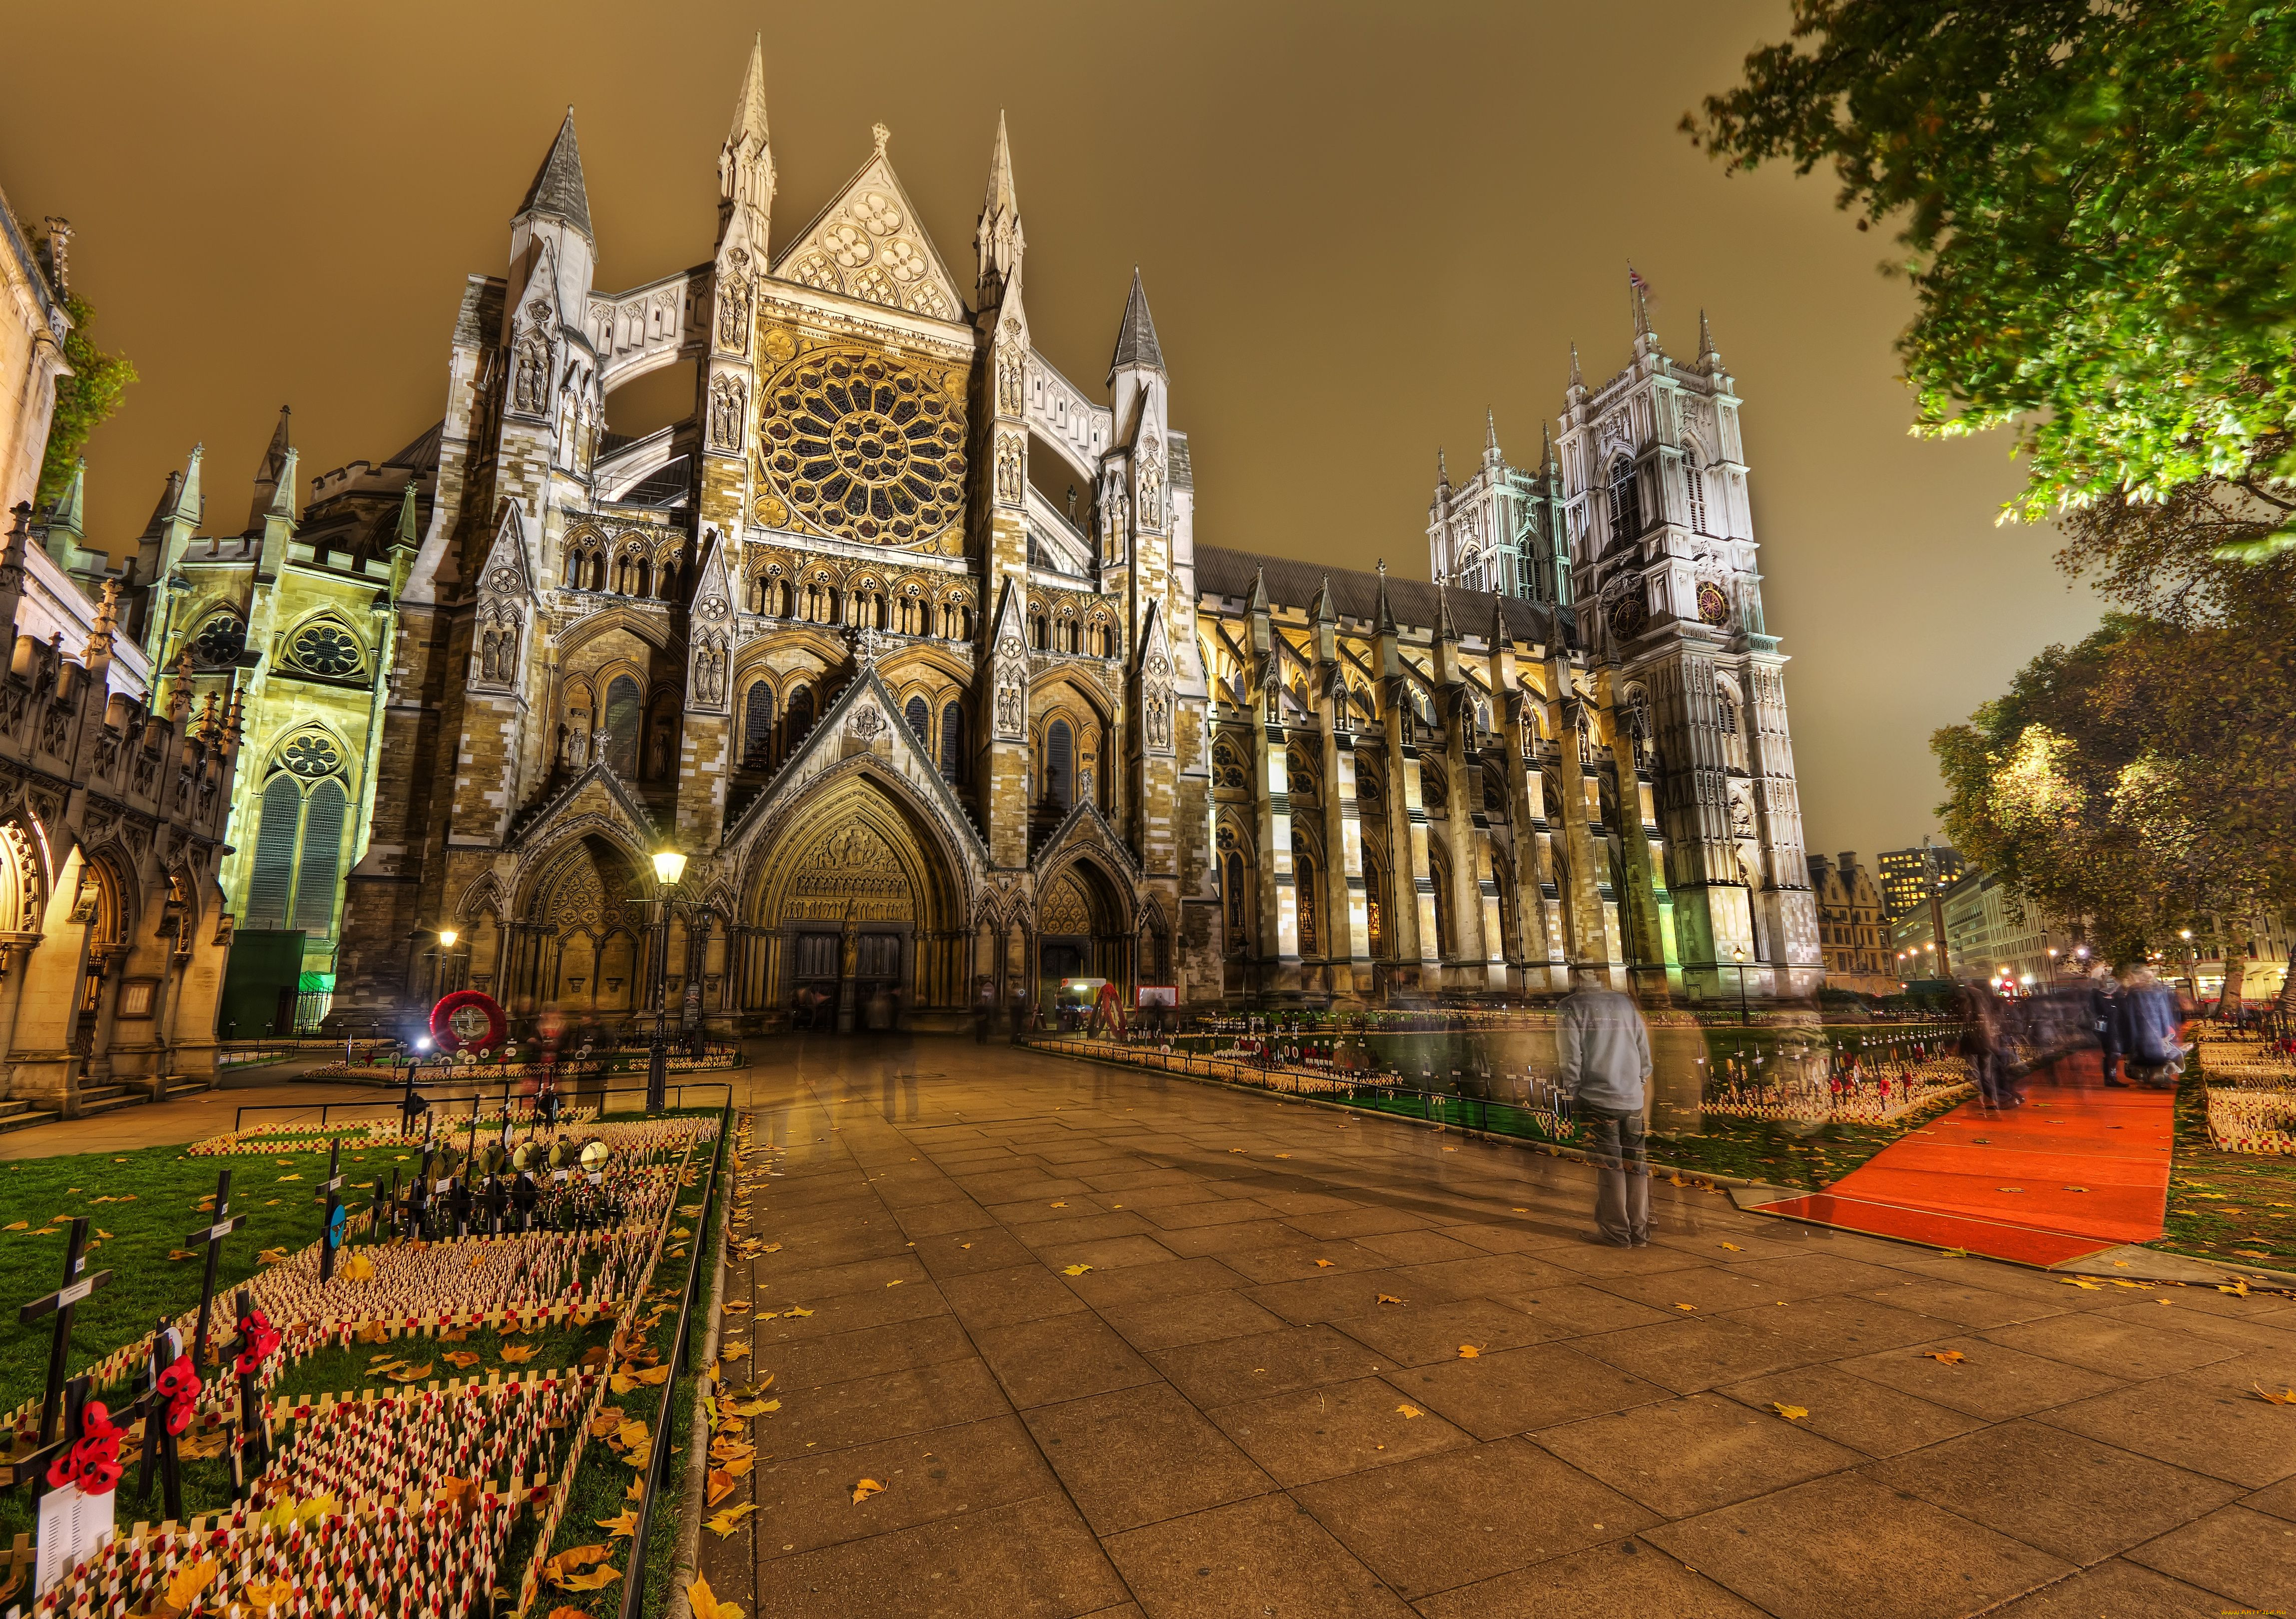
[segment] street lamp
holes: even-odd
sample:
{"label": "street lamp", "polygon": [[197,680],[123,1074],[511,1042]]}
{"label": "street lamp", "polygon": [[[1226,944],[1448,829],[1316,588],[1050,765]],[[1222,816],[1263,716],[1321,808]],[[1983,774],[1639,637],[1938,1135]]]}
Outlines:
{"label": "street lamp", "polygon": [[[675,847],[665,847],[652,857],[660,892],[656,901],[660,908],[656,954],[656,1017],[649,1054],[646,1107],[649,1114],[661,1111],[667,1105],[667,1013],[668,956],[670,918],[673,908],[683,905],[698,918],[707,908],[679,892],[688,858]],[[689,945],[693,927],[689,922]]]}
{"label": "street lamp", "polygon": [[2197,1016],[2200,1005],[2200,999],[2197,982],[2197,952],[2192,942],[2194,936],[2192,928],[2179,929],[2179,936],[2185,943],[2188,957],[2188,982]]}
{"label": "street lamp", "polygon": [[1745,969],[1745,955],[1742,947],[1734,947],[1734,957],[1737,964],[1741,992],[1742,1027],[1751,1023],[1747,1007]]}

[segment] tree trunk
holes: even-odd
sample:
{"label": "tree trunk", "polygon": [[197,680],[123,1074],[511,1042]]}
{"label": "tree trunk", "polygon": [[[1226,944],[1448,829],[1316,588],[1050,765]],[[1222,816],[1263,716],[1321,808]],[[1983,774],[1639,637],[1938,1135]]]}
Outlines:
{"label": "tree trunk", "polygon": [[2218,933],[2224,961],[2223,982],[2215,1015],[2219,1020],[2237,1012],[2242,1005],[2242,990],[2250,933],[2246,920],[2227,918],[2219,925]]}

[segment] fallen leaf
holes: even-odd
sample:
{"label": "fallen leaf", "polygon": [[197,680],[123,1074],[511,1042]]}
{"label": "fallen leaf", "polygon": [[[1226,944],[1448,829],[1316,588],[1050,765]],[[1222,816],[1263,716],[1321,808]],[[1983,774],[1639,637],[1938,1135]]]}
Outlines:
{"label": "fallen leaf", "polygon": [[753,1307],[750,1301],[736,1299],[725,1302],[722,1306],[723,1311],[738,1314],[749,1311]]}
{"label": "fallen leaf", "polygon": [[1335,1268],[1336,1262],[1324,1259],[1319,1259],[1313,1262],[1317,1268]]}
{"label": "fallen leaf", "polygon": [[539,1352],[536,1346],[506,1346],[501,1348],[499,1352],[500,1358],[505,1364],[521,1364],[533,1360]]}
{"label": "fallen leaf", "polygon": [[167,1257],[172,1262],[178,1262],[196,1258],[201,1256],[197,1252],[184,1249],[171,1249]]}
{"label": "fallen leaf", "polygon": [[1726,1250],[1733,1252],[1739,1252],[1743,1251],[1739,1245],[1723,1241],[1719,1245]]}
{"label": "fallen leaf", "polygon": [[193,1600],[220,1574],[220,1566],[214,1559],[203,1558],[199,1561],[178,1569],[169,1579],[165,1588],[163,1600],[179,1613],[190,1607]]}
{"label": "fallen leaf", "polygon": [[268,1265],[275,1265],[287,1262],[290,1258],[289,1251],[283,1247],[262,1250],[258,1254],[258,1262]]}
{"label": "fallen leaf", "polygon": [[792,1305],[784,1314],[790,1317],[798,1318],[810,1317],[814,1312],[808,1309],[797,1305]]}
{"label": "fallen leaf", "polygon": [[2060,1278],[2064,1284],[2092,1291],[2103,1290],[2100,1283],[2083,1278]]}
{"label": "fallen leaf", "polygon": [[714,1507],[737,1487],[735,1475],[721,1468],[713,1468],[709,1471],[707,1506]]}
{"label": "fallen leaf", "polygon": [[884,1492],[885,1485],[873,1479],[862,1478],[853,1486],[852,1500],[853,1504],[859,1504],[873,1494]]}
{"label": "fallen leaf", "polygon": [[294,1589],[291,1580],[283,1578],[274,1583],[266,1585],[251,1582],[243,1588],[242,1600],[258,1608],[288,1604],[292,1598]]}
{"label": "fallen leaf", "polygon": [[1055,1208],[1064,1208],[1070,1206],[1063,1201],[1057,1201],[1050,1204],[1049,1207]]}
{"label": "fallen leaf", "polygon": [[1478,1346],[1472,1344],[1461,1344],[1458,1349],[1458,1358],[1465,1359],[1479,1358],[1480,1351]]}
{"label": "fallen leaf", "polygon": [[1943,1364],[1958,1364],[1964,1362],[1966,1358],[1964,1352],[1949,1351],[1946,1352],[1920,1352],[1926,1357]]}
{"label": "fallen leaf", "polygon": [[1401,1297],[1382,1294],[1378,1294],[1376,1303],[1382,1304],[1400,1304],[1405,1302]]}
{"label": "fallen leaf", "polygon": [[1407,1419],[1418,1418],[1423,1414],[1420,1409],[1407,1403],[1398,1405],[1395,1409]]}
{"label": "fallen leaf", "polygon": [[376,1273],[376,1266],[372,1259],[363,1254],[355,1253],[345,1262],[340,1273],[349,1280],[357,1281],[372,1280]]}
{"label": "fallen leaf", "polygon": [[2266,1401],[2279,1405],[2296,1406],[2296,1389],[2284,1389],[2276,1393],[2258,1385],[2253,1386],[2258,1395]]}
{"label": "fallen leaf", "polygon": [[746,1343],[729,1342],[721,1346],[721,1358],[729,1360],[736,1360],[748,1358],[750,1352],[750,1347]]}
{"label": "fallen leaf", "polygon": [[747,1503],[735,1507],[725,1508],[706,1520],[706,1525],[722,1538],[730,1536],[739,1526],[745,1516],[756,1509],[755,1503]]}
{"label": "fallen leaf", "polygon": [[1773,1402],[1773,1409],[1783,1418],[1790,1421],[1806,1418],[1808,1413],[1806,1408],[1776,1402]]}
{"label": "fallen leaf", "polygon": [[277,1178],[278,1183],[295,1182],[300,1181],[303,1178],[299,1172],[282,1176]]}
{"label": "fallen leaf", "polygon": [[476,1352],[457,1350],[445,1352],[441,1358],[459,1368],[467,1368],[480,1362],[483,1357]]}
{"label": "fallen leaf", "polygon": [[695,1619],[743,1619],[742,1612],[737,1604],[718,1598],[704,1577],[698,1575],[687,1588],[690,1607]]}
{"label": "fallen leaf", "polygon": [[[903,1285],[904,1278],[898,1278],[888,1281],[885,1285],[888,1288]],[[1072,1268],[1070,1274],[1081,1273]]]}
{"label": "fallen leaf", "polygon": [[626,1510],[613,1517],[594,1520],[597,1525],[610,1531],[610,1540],[633,1536],[638,1522],[636,1513]]}
{"label": "fallen leaf", "polygon": [[1677,1303],[1674,1307],[1679,1311],[1694,1311],[1697,1307],[1694,1303]]}
{"label": "fallen leaf", "polygon": [[1063,1268],[1063,1274],[1073,1277],[1084,1275],[1095,1268],[1089,1264],[1078,1262],[1071,1264]]}
{"label": "fallen leaf", "polygon": [[554,1579],[552,1582],[563,1590],[577,1591],[602,1590],[622,1578],[621,1571],[608,1565],[602,1564],[586,1573],[571,1574]]}
{"label": "fallen leaf", "polygon": [[432,1372],[434,1362],[426,1362],[418,1367],[403,1365],[390,1372],[390,1376],[392,1380],[403,1383],[409,1383],[427,1377]]}

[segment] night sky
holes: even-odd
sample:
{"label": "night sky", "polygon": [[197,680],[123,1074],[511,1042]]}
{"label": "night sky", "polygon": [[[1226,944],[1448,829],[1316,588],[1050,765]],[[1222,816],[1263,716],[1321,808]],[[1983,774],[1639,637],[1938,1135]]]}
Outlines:
{"label": "night sky", "polygon": [[[293,405],[302,477],[398,449],[443,413],[448,332],[465,275],[504,272],[509,221],[570,101],[575,107],[605,292],[707,259],[715,233],[716,160],[752,32],[764,30],[775,163],[775,243],[788,242],[869,155],[872,123],[890,126],[891,160],[962,286],[972,284],[972,237],[998,109],[1009,116],[1035,341],[1061,370],[1097,395],[1134,264],[1141,267],[1172,381],[1173,423],[1191,435],[1199,541],[1426,575],[1425,520],[1439,445],[1472,468],[1491,407],[1506,450],[1527,464],[1561,401],[1573,339],[1596,387],[1628,358],[1628,262],[1649,280],[1661,341],[1689,357],[1702,306],[1742,396],[1769,630],[1782,637],[1808,848],[1873,853],[1919,839],[1941,793],[1925,739],[1988,696],[2043,645],[2085,634],[2096,609],[2053,570],[2054,531],[1995,524],[2020,475],[2003,435],[1944,444],[1915,440],[1890,342],[1911,312],[1906,289],[1876,272],[1890,244],[1835,212],[1831,176],[1726,176],[1675,128],[1701,95],[1733,83],[1745,51],[1786,28],[1781,4],[1171,4],[521,5],[406,0],[387,6],[88,4],[18,9],[6,29],[13,70],[0,107],[0,183],[19,216],[70,218],[73,284],[98,310],[97,341],[134,359],[144,379],[90,446],[89,541],[121,553],[143,528],[168,473],[203,440],[210,527],[235,532],[278,405]],[[692,408],[688,372],[638,382],[609,402],[618,430],[646,430]]]}

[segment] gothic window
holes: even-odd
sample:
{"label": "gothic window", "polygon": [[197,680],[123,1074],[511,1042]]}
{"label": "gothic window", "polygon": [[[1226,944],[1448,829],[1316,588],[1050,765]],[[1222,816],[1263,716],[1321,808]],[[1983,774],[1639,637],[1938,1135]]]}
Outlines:
{"label": "gothic window", "polygon": [[259,797],[259,815],[248,893],[247,927],[266,930],[299,929],[316,938],[332,935],[341,862],[343,831],[349,801],[339,777],[330,774],[308,787],[291,768],[275,774]]}
{"label": "gothic window", "polygon": [[1305,754],[1296,749],[1287,752],[1286,768],[1287,793],[1290,797],[1312,802],[1317,796],[1317,779],[1314,769]]}
{"label": "gothic window", "polygon": [[280,762],[286,769],[306,779],[314,780],[337,773],[342,769],[341,757],[332,740],[319,733],[304,733],[291,739],[281,752]]}
{"label": "gothic window", "polygon": [[874,544],[908,545],[947,529],[963,514],[965,437],[962,373],[948,380],[872,351],[824,349],[803,357],[770,382],[763,468],[799,515],[816,532]]}
{"label": "gothic window", "polygon": [[1696,448],[1694,445],[1685,453],[1684,470],[1689,525],[1693,531],[1700,534],[1709,533],[1702,472],[1699,466]]}
{"label": "gothic window", "polygon": [[1228,740],[1223,737],[1215,742],[1212,759],[1212,774],[1215,787],[1244,790],[1249,788],[1249,775],[1242,757]]}
{"label": "gothic window", "polygon": [[1718,724],[1723,735],[1733,736],[1738,735],[1739,726],[1738,703],[1734,694],[1726,688],[1718,687]]}
{"label": "gothic window", "polygon": [[1241,952],[1248,943],[1249,888],[1241,842],[1232,826],[1223,824],[1217,834],[1218,867],[1227,934],[1227,948],[1233,952]]}
{"label": "gothic window", "polygon": [[1050,650],[1049,619],[1040,611],[1032,611],[1029,616],[1029,645],[1033,650]]}
{"label": "gothic window", "polygon": [[641,694],[636,681],[626,674],[615,678],[608,687],[599,752],[611,768],[626,781],[637,779],[641,738]]}
{"label": "gothic window", "polygon": [[1316,863],[1309,857],[1295,857],[1296,883],[1295,886],[1299,952],[1303,957],[1320,955]]}
{"label": "gothic window", "polygon": [[931,709],[924,697],[921,695],[912,695],[905,707],[905,718],[917,743],[930,752],[932,742]]}
{"label": "gothic window", "polygon": [[1074,744],[1072,730],[1064,719],[1054,719],[1046,732],[1046,760],[1043,777],[1043,799],[1063,812],[1071,808],[1074,797]]}
{"label": "gothic window", "polygon": [[1609,481],[1611,544],[1636,538],[1643,530],[1643,519],[1639,491],[1634,464],[1629,457],[1620,454],[1611,464]]}
{"label": "gothic window", "polygon": [[942,708],[940,719],[940,749],[939,768],[944,779],[954,785],[964,780],[964,717],[959,703],[951,700]]}
{"label": "gothic window", "polygon": [[799,687],[789,698],[786,717],[788,751],[793,751],[806,737],[813,727],[815,714],[815,697],[811,687]]}
{"label": "gothic window", "polygon": [[319,675],[340,678],[357,673],[364,660],[359,642],[340,625],[324,620],[302,629],[291,642],[291,653],[299,665]]}
{"label": "gothic window", "polygon": [[1440,958],[1448,959],[1456,954],[1452,933],[1452,921],[1448,901],[1449,876],[1446,863],[1431,859],[1431,875],[1432,880],[1438,954]]}
{"label": "gothic window", "polygon": [[1423,808],[1431,814],[1445,812],[1447,801],[1446,785],[1439,772],[1429,767],[1423,767],[1422,782]]}
{"label": "gothic window", "polygon": [[770,685],[761,678],[750,687],[745,696],[743,724],[743,764],[751,768],[761,768],[769,761],[775,708],[775,694]]}
{"label": "gothic window", "polygon": [[234,664],[245,648],[245,625],[235,614],[225,611],[210,617],[200,629],[190,643],[190,649],[195,664],[208,668],[229,667]]}
{"label": "gothic window", "polygon": [[660,565],[655,595],[663,601],[674,601],[677,598],[680,572],[678,563],[674,560],[667,560]]}

